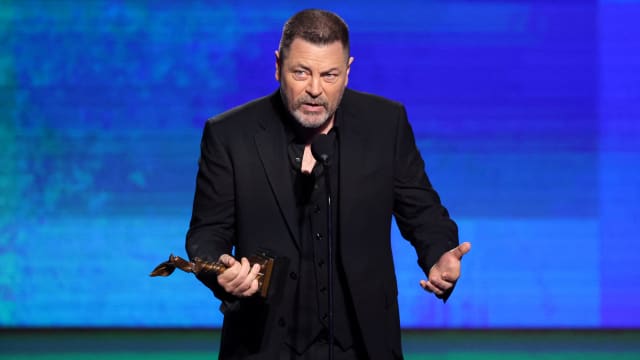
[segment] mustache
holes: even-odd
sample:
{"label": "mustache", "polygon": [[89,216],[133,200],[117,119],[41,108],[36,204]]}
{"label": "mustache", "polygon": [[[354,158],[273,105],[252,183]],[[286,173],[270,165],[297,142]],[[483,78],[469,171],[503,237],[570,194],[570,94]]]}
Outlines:
{"label": "mustache", "polygon": [[312,97],[305,96],[305,97],[297,99],[295,103],[295,108],[297,108],[305,104],[320,105],[326,108],[327,108],[328,104],[328,100],[319,98],[315,99],[311,98]]}

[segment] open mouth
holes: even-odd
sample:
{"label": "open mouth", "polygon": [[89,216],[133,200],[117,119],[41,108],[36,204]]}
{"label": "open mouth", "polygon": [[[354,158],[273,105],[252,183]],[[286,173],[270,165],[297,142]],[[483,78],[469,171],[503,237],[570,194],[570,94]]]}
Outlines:
{"label": "open mouth", "polygon": [[322,104],[310,103],[303,103],[302,106],[301,106],[304,111],[307,111],[316,112],[321,110],[325,108],[324,107]]}

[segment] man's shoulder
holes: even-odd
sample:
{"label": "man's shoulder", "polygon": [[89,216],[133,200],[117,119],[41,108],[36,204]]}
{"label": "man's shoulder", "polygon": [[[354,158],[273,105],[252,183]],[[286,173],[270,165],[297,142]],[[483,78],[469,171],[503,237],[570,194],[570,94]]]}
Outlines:
{"label": "man's shoulder", "polygon": [[377,95],[369,93],[348,89],[346,88],[341,106],[345,112],[350,114],[353,118],[364,118],[368,121],[379,119],[380,120],[387,120],[391,117],[395,118],[399,114],[404,112],[404,105],[397,101]]}
{"label": "man's shoulder", "polygon": [[209,118],[207,121],[213,123],[231,121],[229,120],[238,121],[242,119],[250,119],[255,117],[255,115],[260,114],[270,110],[273,108],[273,99],[274,93],[269,95],[254,99],[243,104],[234,107],[214,116]]}
{"label": "man's shoulder", "polygon": [[397,111],[405,106],[401,103],[379,95],[374,94],[350,89],[346,89],[343,98],[342,105],[345,109],[359,113],[374,113],[382,111],[384,114],[388,111]]}
{"label": "man's shoulder", "polygon": [[381,106],[403,106],[400,102],[378,95],[361,91],[351,89],[347,88],[344,93],[344,99],[349,103],[360,103],[369,105],[374,104],[378,104]]}

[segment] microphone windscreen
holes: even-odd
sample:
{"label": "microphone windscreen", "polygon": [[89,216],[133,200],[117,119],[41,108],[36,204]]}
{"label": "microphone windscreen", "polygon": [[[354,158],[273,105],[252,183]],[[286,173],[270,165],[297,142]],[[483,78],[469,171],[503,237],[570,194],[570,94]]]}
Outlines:
{"label": "microphone windscreen", "polygon": [[311,151],[314,158],[325,165],[329,165],[334,149],[334,138],[331,136],[323,134],[318,134],[315,138],[311,145]]}

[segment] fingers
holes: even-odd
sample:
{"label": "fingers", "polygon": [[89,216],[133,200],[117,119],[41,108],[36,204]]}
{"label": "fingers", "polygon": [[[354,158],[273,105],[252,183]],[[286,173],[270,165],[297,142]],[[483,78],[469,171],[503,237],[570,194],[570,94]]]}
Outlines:
{"label": "fingers", "polygon": [[421,280],[420,283],[421,287],[428,292],[433,293],[436,295],[440,296],[444,294],[444,290],[439,288],[429,281]]}
{"label": "fingers", "polygon": [[233,256],[226,254],[224,254],[219,257],[218,261],[225,265],[226,267],[230,267],[234,265],[235,262],[236,264],[236,259],[232,257]]}
{"label": "fingers", "polygon": [[257,292],[259,287],[259,283],[257,277],[261,268],[259,264],[254,264],[251,269],[251,271],[248,277],[247,278],[248,284],[247,290],[243,291],[241,295],[246,297],[251,296]]}
{"label": "fingers", "polygon": [[468,242],[465,242],[446,253],[438,260],[437,264],[430,269],[428,276],[429,276],[428,280],[421,280],[420,285],[427,291],[440,296],[452,288],[460,276],[460,266],[462,257],[470,251],[472,245]]}
{"label": "fingers", "polygon": [[452,253],[459,259],[463,259],[461,258],[470,251],[471,247],[471,243],[467,242],[465,242],[450,251]]}
{"label": "fingers", "polygon": [[423,289],[431,293],[438,295],[442,295],[453,287],[454,283],[450,282],[440,279],[432,278],[427,281],[421,279],[420,284]]}
{"label": "fingers", "polygon": [[457,279],[458,278],[447,272],[444,272],[436,266],[434,266],[429,273],[429,277],[428,280],[421,280],[420,284],[423,289],[427,291],[435,294],[441,296],[453,287]]}
{"label": "fingers", "polygon": [[260,265],[258,264],[251,265],[246,257],[241,258],[239,262],[231,256],[226,254],[220,256],[219,261],[227,266],[227,269],[217,277],[218,283],[229,293],[235,296],[242,297],[247,297],[256,293],[258,289],[259,285],[257,278],[260,271]]}
{"label": "fingers", "polygon": [[432,285],[425,280],[420,280],[420,286],[425,290],[428,292],[433,293],[438,290]]}
{"label": "fingers", "polygon": [[[254,294],[257,290],[258,285],[257,276],[260,270],[260,264],[255,264],[251,266],[249,272],[243,282],[239,284],[236,288],[234,295],[239,296],[249,296]],[[246,264],[249,264],[248,260]]]}
{"label": "fingers", "polygon": [[447,281],[442,277],[438,278],[437,277],[435,278],[431,278],[427,281],[438,289],[444,292],[444,291],[448,290],[453,287],[453,282]]}
{"label": "fingers", "polygon": [[444,286],[435,285],[434,283],[430,281],[426,281],[422,280],[420,283],[421,287],[428,292],[433,293],[436,295],[441,296],[453,286],[453,284],[449,284]]}
{"label": "fingers", "polygon": [[225,288],[225,290],[233,295],[238,296],[242,295],[243,292],[247,290],[249,286],[245,285],[250,272],[250,265],[247,259],[243,257],[240,262],[236,262],[234,267],[225,271],[226,272],[233,269],[235,271],[233,279],[229,282]]}

